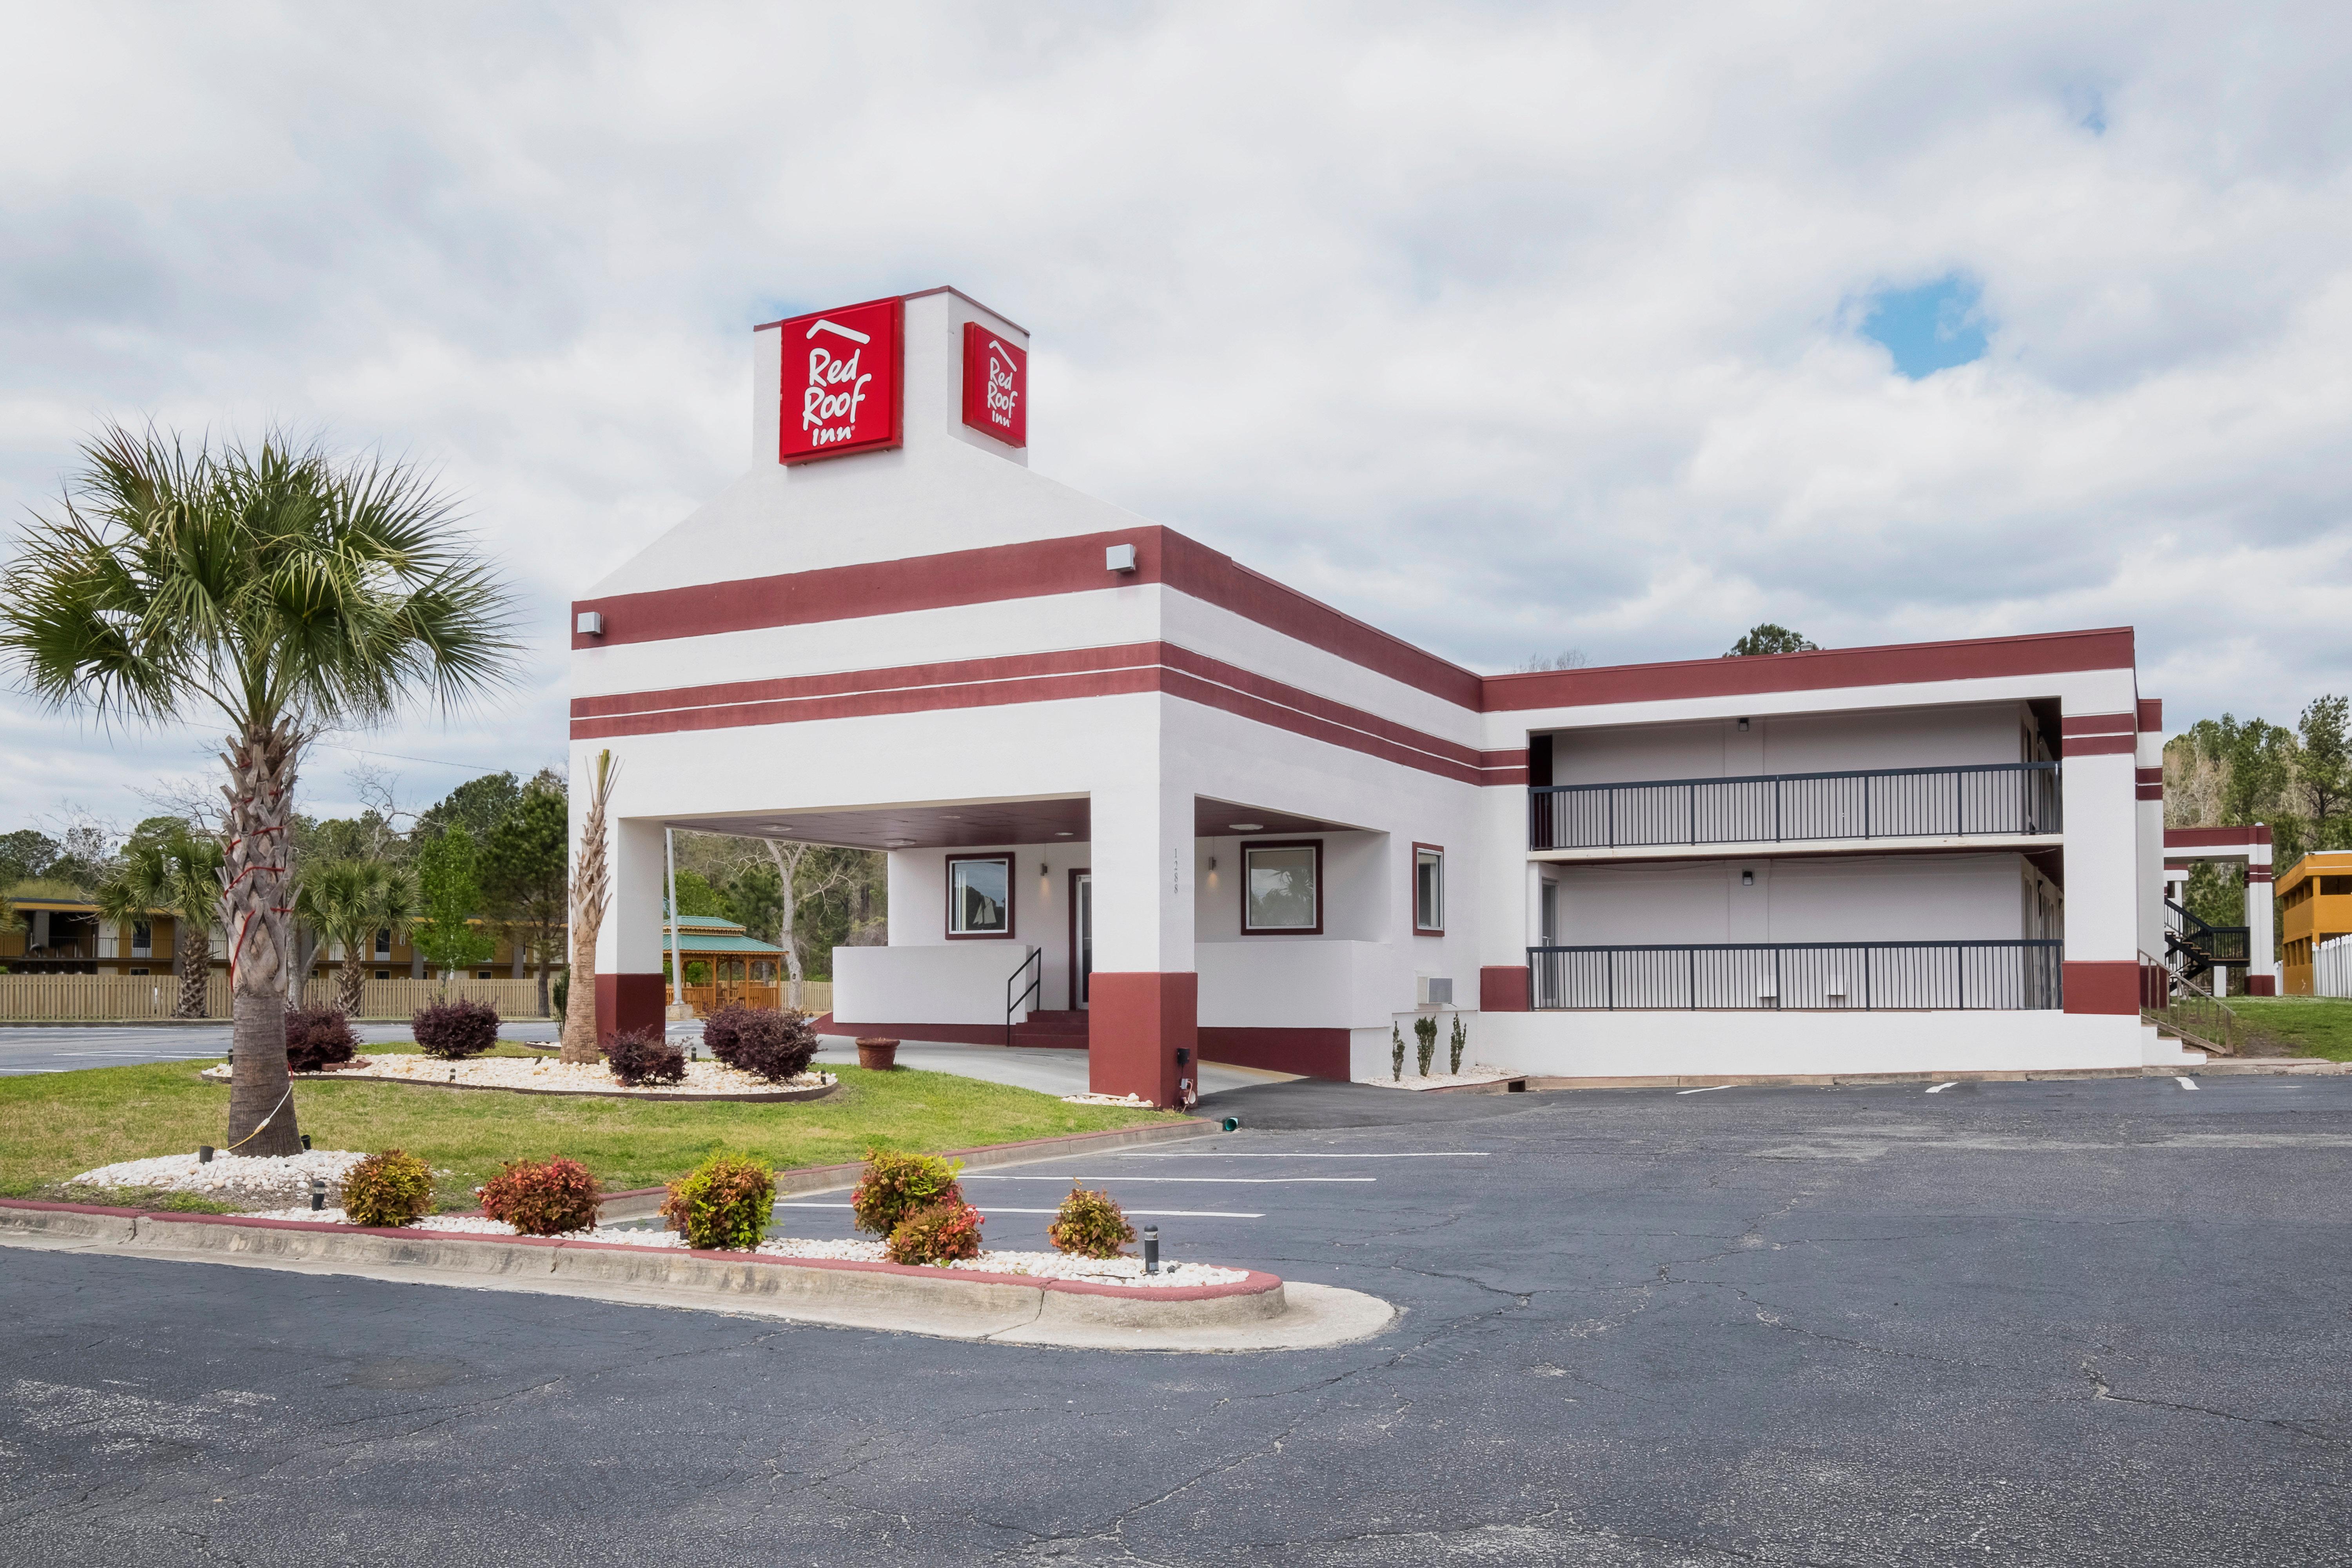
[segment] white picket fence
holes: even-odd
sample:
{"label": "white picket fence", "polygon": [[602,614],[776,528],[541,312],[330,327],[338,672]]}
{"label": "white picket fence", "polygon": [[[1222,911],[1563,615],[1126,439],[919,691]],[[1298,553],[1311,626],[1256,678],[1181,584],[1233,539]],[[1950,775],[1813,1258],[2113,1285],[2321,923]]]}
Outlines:
{"label": "white picket fence", "polygon": [[2352,997],[2352,937],[2339,937],[2318,944],[2314,950],[2313,993],[2319,996],[2343,998]]}
{"label": "white picket fence", "polygon": [[[127,1022],[173,1018],[180,991],[178,977],[166,973],[150,976],[0,975],[0,1021],[87,1021]],[[368,980],[362,984],[360,1017],[404,1020],[419,1008],[446,997],[488,1002],[505,1018],[541,1017],[537,980],[453,978],[445,988],[439,980]],[[226,1021],[232,1013],[227,976],[216,973],[208,980],[206,1017]],[[304,1000],[310,1005],[330,1005],[337,999],[337,983],[331,975],[309,982]]]}

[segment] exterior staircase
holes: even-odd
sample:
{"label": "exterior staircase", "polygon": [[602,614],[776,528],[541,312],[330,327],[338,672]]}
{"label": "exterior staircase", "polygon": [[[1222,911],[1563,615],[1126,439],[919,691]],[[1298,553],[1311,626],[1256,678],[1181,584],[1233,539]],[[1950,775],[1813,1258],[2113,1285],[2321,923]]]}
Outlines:
{"label": "exterior staircase", "polygon": [[2177,977],[2195,984],[2220,965],[2246,965],[2250,948],[2250,929],[2244,926],[2221,927],[2211,925],[2168,899],[2165,903],[2167,965]]}
{"label": "exterior staircase", "polygon": [[1031,1012],[1026,1019],[1013,1026],[1011,1045],[1023,1047],[1059,1047],[1085,1049],[1088,1044],[1088,1013],[1084,1010],[1040,1010]]}

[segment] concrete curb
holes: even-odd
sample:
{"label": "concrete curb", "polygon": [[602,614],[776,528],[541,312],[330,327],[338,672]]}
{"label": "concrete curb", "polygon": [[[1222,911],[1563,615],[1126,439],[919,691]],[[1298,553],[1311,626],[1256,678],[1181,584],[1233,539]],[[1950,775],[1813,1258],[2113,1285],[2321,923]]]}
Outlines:
{"label": "concrete curb", "polygon": [[[1087,1133],[1067,1134],[941,1152],[940,1157],[962,1161],[967,1170],[981,1171],[1138,1145],[1184,1140],[1220,1133],[1222,1128],[1216,1121],[1191,1118],[1181,1121]],[[863,1161],[775,1172],[775,1195],[780,1199],[845,1189],[855,1184],[863,1170]],[[660,1186],[605,1193],[599,1215],[606,1222],[648,1217],[658,1214],[667,1190]]]}
{"label": "concrete curb", "polygon": [[1079,1348],[1209,1352],[1313,1348],[1370,1337],[1394,1321],[1389,1304],[1358,1292],[1309,1286],[1296,1310],[1279,1277],[1255,1270],[1232,1284],[1152,1289],[834,1260],[356,1227],[240,1216],[165,1214],[100,1206],[0,1200],[0,1244],[600,1299],[976,1341]]}

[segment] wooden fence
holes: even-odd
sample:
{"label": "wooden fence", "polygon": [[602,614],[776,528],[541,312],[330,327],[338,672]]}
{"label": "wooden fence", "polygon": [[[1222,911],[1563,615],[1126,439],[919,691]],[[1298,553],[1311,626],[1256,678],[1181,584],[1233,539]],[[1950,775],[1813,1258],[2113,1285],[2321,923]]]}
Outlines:
{"label": "wooden fence", "polygon": [[[173,1018],[180,989],[177,976],[160,972],[152,976],[45,975],[0,975],[0,1021],[90,1021],[131,1022]],[[406,1020],[415,1010],[449,995],[489,1003],[505,1019],[541,1017],[538,980],[452,978],[446,989],[438,980],[399,979],[362,982],[361,1018]],[[208,981],[206,1017],[225,1021],[231,1017],[231,999],[226,974],[215,972]],[[803,1009],[814,1016],[831,1012],[833,1004],[831,981],[804,981]],[[309,982],[304,999],[310,1005],[331,1005],[339,993],[332,974]],[[754,1005],[781,1005],[789,986],[751,987]],[[688,998],[707,1012],[715,988],[688,985]]]}

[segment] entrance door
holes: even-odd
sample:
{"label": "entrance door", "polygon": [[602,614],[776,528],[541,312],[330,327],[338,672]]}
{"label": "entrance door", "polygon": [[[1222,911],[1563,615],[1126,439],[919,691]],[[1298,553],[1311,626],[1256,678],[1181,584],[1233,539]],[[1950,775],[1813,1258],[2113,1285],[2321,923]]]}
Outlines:
{"label": "entrance door", "polygon": [[1079,1010],[1088,1009],[1092,964],[1091,896],[1091,870],[1081,868],[1071,872],[1071,1006]]}

